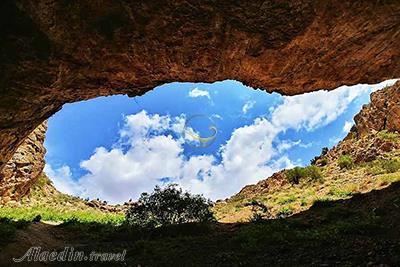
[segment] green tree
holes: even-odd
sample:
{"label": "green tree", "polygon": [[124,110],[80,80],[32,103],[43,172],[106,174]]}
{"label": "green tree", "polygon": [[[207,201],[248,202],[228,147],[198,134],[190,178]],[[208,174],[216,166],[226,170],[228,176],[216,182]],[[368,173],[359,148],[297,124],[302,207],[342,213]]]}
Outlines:
{"label": "green tree", "polygon": [[179,224],[191,222],[208,222],[216,220],[211,210],[212,202],[201,195],[194,195],[187,192],[183,192],[175,183],[162,188],[157,185],[151,194],[146,193],[142,193],[138,201],[127,210],[126,215],[126,221],[128,224],[143,227],[153,228],[173,224]]}

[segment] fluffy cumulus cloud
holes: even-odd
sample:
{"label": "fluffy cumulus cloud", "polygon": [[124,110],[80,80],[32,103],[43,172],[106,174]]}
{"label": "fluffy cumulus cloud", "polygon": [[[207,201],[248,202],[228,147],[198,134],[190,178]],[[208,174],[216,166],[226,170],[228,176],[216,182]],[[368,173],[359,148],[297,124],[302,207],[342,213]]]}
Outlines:
{"label": "fluffy cumulus cloud", "polygon": [[206,97],[210,99],[210,95],[208,91],[197,89],[199,88],[195,88],[189,92],[189,97],[195,98],[198,97]]}
{"label": "fluffy cumulus cloud", "polygon": [[339,117],[346,109],[350,103],[360,96],[371,90],[371,86],[365,85],[366,86],[361,85],[356,88],[352,87],[344,86],[332,91],[321,91],[300,95],[288,97],[284,97],[284,103],[273,110],[272,121],[276,127],[283,128],[292,128],[297,129],[304,128],[310,131],[318,127],[325,126]]}
{"label": "fluffy cumulus cloud", "polygon": [[73,179],[71,171],[69,167],[65,165],[59,168],[55,169],[53,169],[51,165],[47,164],[46,163],[44,170],[44,171],[51,179],[54,185],[57,189],[63,193],[73,195],[79,195],[81,194],[79,186],[79,184]]}
{"label": "fluffy cumulus cloud", "polygon": [[[91,198],[100,198],[115,203],[137,198],[141,192],[151,191],[153,187],[166,179],[177,184],[194,193],[201,193],[213,199],[224,198],[233,194],[245,185],[256,182],[269,176],[278,169],[294,167],[294,163],[286,156],[285,151],[294,146],[301,145],[301,141],[279,140],[278,135],[289,129],[312,131],[333,121],[344,112],[352,101],[362,94],[375,89],[370,86],[359,86],[351,88],[346,86],[330,92],[322,91],[291,97],[284,97],[282,103],[270,110],[270,115],[256,118],[251,124],[235,129],[226,143],[219,148],[220,161],[213,155],[185,156],[184,151],[184,139],[181,135],[185,122],[185,115],[174,117],[148,113],[144,111],[125,117],[124,127],[120,130],[120,140],[110,149],[98,147],[90,158],[81,162],[81,167],[88,173],[78,179],[72,179],[70,169],[66,166],[55,170],[46,165],[46,172],[61,191]],[[195,89],[190,92],[193,97],[202,96],[209,97],[208,92]]]}

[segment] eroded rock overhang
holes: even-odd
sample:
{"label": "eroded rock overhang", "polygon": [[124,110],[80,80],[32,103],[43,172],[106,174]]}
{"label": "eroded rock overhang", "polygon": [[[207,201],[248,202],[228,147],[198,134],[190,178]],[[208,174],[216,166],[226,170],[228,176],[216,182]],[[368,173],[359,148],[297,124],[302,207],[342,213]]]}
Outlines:
{"label": "eroded rock overhang", "polygon": [[400,77],[400,4],[397,0],[385,1],[293,0],[245,1],[226,0],[216,1],[142,1],[106,0],[84,1],[44,0],[3,0],[0,5],[1,42],[0,79],[0,168],[7,162],[29,133],[66,103],[104,95],[119,94],[140,95],[158,85],[175,81],[210,82],[226,79],[235,79],[251,86],[292,95],[320,89],[332,89],[344,84],[373,83],[387,79]]}

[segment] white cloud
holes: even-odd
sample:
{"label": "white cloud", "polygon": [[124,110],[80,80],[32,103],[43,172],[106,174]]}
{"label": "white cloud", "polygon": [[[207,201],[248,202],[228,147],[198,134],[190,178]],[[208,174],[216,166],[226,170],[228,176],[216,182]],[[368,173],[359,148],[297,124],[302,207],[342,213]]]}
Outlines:
{"label": "white cloud", "polygon": [[165,132],[180,128],[182,116],[173,118],[169,116],[150,115],[143,111],[136,114],[127,116],[125,120],[125,126],[120,132],[120,143],[109,150],[103,147],[97,148],[91,157],[81,163],[81,167],[89,172],[78,180],[73,180],[67,166],[54,172],[49,165],[45,171],[52,179],[58,188],[63,188],[64,192],[78,194],[83,197],[95,198],[99,197],[110,202],[123,202],[130,198],[137,198],[141,192],[152,190],[155,184],[159,184],[161,179],[167,177],[172,181],[193,192],[203,194],[214,199],[226,197],[236,192],[245,185],[269,176],[283,166],[291,166],[290,160],[286,158],[279,158],[271,143],[278,132],[268,120],[261,118],[255,120],[253,124],[236,129],[229,140],[220,150],[222,162],[218,163],[213,155],[193,156],[187,159],[183,153],[183,146],[184,140],[180,137],[173,138],[170,134],[165,136]]}
{"label": "white cloud", "polygon": [[333,121],[346,110],[349,104],[357,97],[366,92],[365,89],[357,90],[351,89],[348,87],[342,87],[330,92],[326,91],[322,91],[289,97],[284,97],[284,103],[275,109],[272,115],[272,121],[277,127],[286,128],[292,128],[297,129],[304,128],[311,131],[317,128],[328,124]]}
{"label": "white cloud", "polygon": [[189,97],[195,98],[198,97],[208,97],[206,98],[210,99],[210,95],[208,91],[197,89],[199,88],[195,88],[189,92]]}
{"label": "white cloud", "polygon": [[298,146],[307,147],[308,145],[309,144],[305,145],[301,144],[301,140],[295,141],[287,140],[283,140],[277,145],[277,149],[279,153],[286,151],[295,146]]}
{"label": "white cloud", "polygon": [[247,101],[242,108],[242,112],[245,114],[251,109],[253,108],[256,102],[254,101]]}
{"label": "white cloud", "polygon": [[330,139],[329,137],[329,142],[331,145],[335,145],[339,143],[342,139],[341,137],[331,137]]}
{"label": "white cloud", "polygon": [[345,133],[349,133],[353,125],[354,124],[350,121],[346,121],[343,127],[343,132]]}
{"label": "white cloud", "polygon": [[120,132],[120,139],[110,150],[103,147],[97,148],[91,157],[81,163],[81,167],[89,172],[78,180],[72,179],[70,169],[66,166],[54,171],[48,164],[45,171],[54,182],[57,188],[67,193],[78,194],[83,197],[100,198],[115,203],[137,198],[141,192],[153,190],[154,185],[159,184],[161,179],[166,178],[195,193],[202,193],[206,196],[215,199],[228,197],[241,189],[245,185],[256,182],[269,176],[280,169],[293,167],[294,163],[284,154],[286,150],[295,145],[302,145],[300,141],[278,140],[278,135],[289,129],[304,129],[311,131],[319,127],[326,125],[334,120],[344,112],[352,101],[362,94],[376,89],[376,87],[362,85],[351,88],[345,86],[330,92],[322,91],[291,97],[284,97],[283,103],[273,108],[269,117],[258,117],[251,124],[238,128],[233,131],[229,140],[218,151],[222,161],[217,161],[214,155],[187,156],[183,154],[184,140],[181,136],[185,122],[185,116],[171,117],[172,116],[151,115],[144,111],[126,117],[124,126]]}
{"label": "white cloud", "polygon": [[352,86],[343,86],[331,91],[324,91],[324,90],[293,96],[284,96],[284,103],[273,109],[272,110],[272,121],[275,126],[282,128],[290,128],[297,129],[304,128],[309,131],[326,125],[335,120],[348,108],[349,104],[362,95],[368,93],[378,90],[386,86],[394,84],[396,80],[390,80],[374,85],[363,84]]}
{"label": "white cloud", "polygon": [[65,165],[57,169],[53,169],[51,165],[50,164],[46,164],[44,168],[44,172],[46,173],[53,183],[56,188],[61,192],[66,194],[75,195],[80,195],[80,190],[79,186],[76,181],[73,180],[72,175],[72,174],[69,167]]}

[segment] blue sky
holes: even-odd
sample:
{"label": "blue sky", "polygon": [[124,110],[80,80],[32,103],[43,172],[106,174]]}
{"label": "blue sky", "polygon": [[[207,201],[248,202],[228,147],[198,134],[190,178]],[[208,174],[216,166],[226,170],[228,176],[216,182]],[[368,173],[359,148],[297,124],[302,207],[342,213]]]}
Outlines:
{"label": "blue sky", "polygon": [[[90,198],[100,198],[115,203],[137,198],[141,192],[151,190],[155,184],[174,182],[195,193],[201,193],[213,199],[225,198],[239,191],[244,185],[264,179],[279,169],[308,164],[311,158],[320,153],[322,147],[330,147],[346,135],[353,122],[353,117],[369,99],[369,93],[394,82],[389,81],[373,86],[368,85],[346,86],[329,92],[321,91],[290,97],[284,97],[276,93],[270,94],[247,87],[236,81],[224,81],[211,84],[197,83],[173,83],[160,86],[140,97],[130,98],[123,96],[102,97],[86,101],[64,105],[62,110],[49,119],[45,145],[47,150],[45,171],[58,189],[64,192]],[[201,136],[209,136],[213,132],[208,128],[212,124],[216,126],[217,134],[207,147],[200,147],[184,133],[189,130]],[[187,120],[197,114],[202,114],[194,120]],[[189,121],[191,128],[184,128]]]}

